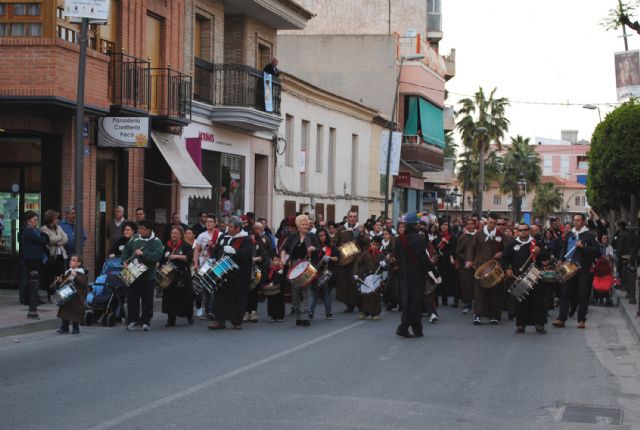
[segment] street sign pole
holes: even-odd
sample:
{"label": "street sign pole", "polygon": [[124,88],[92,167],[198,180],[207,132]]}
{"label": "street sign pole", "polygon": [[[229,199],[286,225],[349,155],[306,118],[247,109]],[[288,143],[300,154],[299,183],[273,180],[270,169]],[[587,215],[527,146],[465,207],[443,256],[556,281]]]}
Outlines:
{"label": "street sign pole", "polygon": [[74,228],[75,241],[74,245],[75,253],[82,256],[83,246],[83,190],[84,182],[83,178],[84,166],[84,118],[85,110],[84,99],[85,85],[86,63],[89,18],[82,18],[80,41],[80,48],[78,68],[77,99],[76,113],[75,148],[75,202],[76,218]]}

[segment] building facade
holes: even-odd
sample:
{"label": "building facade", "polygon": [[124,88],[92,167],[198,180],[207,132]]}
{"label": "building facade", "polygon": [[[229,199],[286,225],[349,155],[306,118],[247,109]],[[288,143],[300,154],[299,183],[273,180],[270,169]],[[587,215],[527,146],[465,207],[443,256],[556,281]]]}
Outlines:
{"label": "building facade", "polygon": [[341,222],[349,210],[357,210],[361,221],[372,215],[380,216],[384,190],[380,188],[377,151],[382,129],[377,111],[355,102],[328,92],[289,74],[281,74],[283,115],[284,120],[279,132],[282,138],[278,140],[274,203],[274,221],[279,221],[287,216],[308,212],[329,221]]}

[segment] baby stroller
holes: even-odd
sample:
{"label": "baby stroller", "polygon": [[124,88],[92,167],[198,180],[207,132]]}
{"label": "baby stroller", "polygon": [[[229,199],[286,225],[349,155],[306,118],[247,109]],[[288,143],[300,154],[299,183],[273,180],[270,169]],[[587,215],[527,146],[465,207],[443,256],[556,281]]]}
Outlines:
{"label": "baby stroller", "polygon": [[608,306],[618,306],[618,297],[613,293],[614,277],[611,263],[607,257],[603,256],[596,261],[594,268],[594,274],[591,297],[591,303],[595,305],[604,303]]}
{"label": "baby stroller", "polygon": [[112,258],[105,261],[101,273],[89,287],[90,291],[87,296],[85,307],[85,314],[84,323],[88,326],[101,320],[103,326],[113,327],[123,316],[126,287],[119,275],[123,267],[119,258]]}

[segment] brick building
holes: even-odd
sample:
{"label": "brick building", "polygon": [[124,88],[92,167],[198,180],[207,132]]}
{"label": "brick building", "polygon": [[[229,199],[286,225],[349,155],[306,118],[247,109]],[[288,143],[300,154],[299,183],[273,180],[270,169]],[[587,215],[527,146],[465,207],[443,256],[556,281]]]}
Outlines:
{"label": "brick building", "polygon": [[[169,182],[153,181],[166,166],[157,163],[152,143],[148,149],[99,146],[98,119],[105,116],[132,117],[149,117],[152,133],[179,133],[188,122],[191,93],[189,76],[184,74],[185,5],[183,0],[111,0],[108,25],[90,25],[87,61],[84,167],[84,228],[87,234],[84,250],[85,262],[93,274],[105,255],[108,245],[105,241],[105,227],[111,219],[113,206],[124,205],[129,216],[137,206],[148,206],[152,199],[160,199],[158,206],[169,212],[173,203],[164,197],[178,193],[180,187],[171,173]],[[41,213],[50,208],[59,211],[74,204],[74,140],[79,32],[79,26],[64,17],[64,1],[28,1],[3,0],[0,4],[0,50],[3,60],[3,72],[0,76],[0,150],[3,155],[0,165],[0,211],[4,216],[5,227],[0,245],[0,283],[15,283],[18,277],[16,236],[21,215],[29,208]],[[159,212],[147,214],[152,220]]]}

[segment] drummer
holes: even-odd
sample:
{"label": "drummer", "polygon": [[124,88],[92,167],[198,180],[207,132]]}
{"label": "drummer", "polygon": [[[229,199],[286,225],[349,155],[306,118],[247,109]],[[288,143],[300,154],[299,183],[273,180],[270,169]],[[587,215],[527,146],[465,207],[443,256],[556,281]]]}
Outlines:
{"label": "drummer", "polygon": [[[346,304],[345,313],[352,313],[358,304],[359,298],[357,287],[353,279],[353,269],[354,261],[347,264],[339,263],[337,270],[337,278],[336,299]],[[337,235],[336,246],[338,249],[342,246],[357,239],[360,233],[360,226],[358,222],[358,213],[355,211],[349,211],[347,217],[347,221]]]}
{"label": "drummer", "polygon": [[[548,260],[550,254],[536,242],[530,235],[530,230],[528,224],[520,223],[517,229],[518,237],[504,248],[501,262],[509,282],[527,272],[528,268],[534,265],[541,268],[542,262]],[[524,333],[526,326],[533,325],[539,334],[546,334],[545,325],[547,321],[546,315],[545,292],[544,286],[538,283],[523,301],[515,304],[516,328],[516,333]]]}
{"label": "drummer", "polygon": [[162,297],[162,312],[168,315],[166,327],[175,327],[177,317],[186,317],[189,325],[193,325],[193,310],[194,300],[193,291],[191,287],[191,273],[190,268],[192,263],[193,253],[192,245],[184,240],[184,232],[182,226],[178,225],[172,225],[170,232],[170,239],[166,244],[164,250],[164,255],[160,263],[161,265],[170,263],[175,266],[175,274],[171,283],[164,291]]}
{"label": "drummer", "polygon": [[79,326],[84,318],[84,305],[88,291],[86,273],[82,267],[83,261],[79,255],[72,255],[69,264],[69,269],[65,272],[63,276],[59,276],[56,280],[56,284],[61,285],[64,280],[73,280],[73,286],[77,293],[68,301],[59,307],[57,316],[62,319],[62,323],[61,327],[57,329],[57,333],[62,334],[69,333],[69,329],[70,321],[72,324],[72,334],[79,334]]}
{"label": "drummer", "polygon": [[[358,239],[358,245],[363,251],[356,260],[353,270],[353,277],[356,282],[360,284],[370,275],[379,274],[381,279],[381,274],[382,268],[386,267],[385,257],[380,250],[382,240],[380,236],[374,236],[370,239],[365,235],[361,235]],[[381,312],[381,299],[378,289],[374,291],[360,294],[360,310],[359,319],[362,320],[371,317],[372,320],[379,320]]]}
{"label": "drummer", "polygon": [[[481,265],[493,259],[498,261],[502,256],[503,239],[501,231],[497,227],[497,220],[498,216],[494,213],[490,213],[485,225],[474,235],[468,248],[466,257],[465,268],[473,268],[477,270]],[[478,325],[482,324],[482,317],[487,317],[492,325],[497,325],[501,319],[504,297],[504,289],[502,282],[491,288],[483,288],[476,278],[474,286],[474,311],[475,315],[473,324]]]}
{"label": "drummer", "polygon": [[[290,234],[282,247],[281,254],[282,261],[289,261],[289,267],[292,268],[300,262],[308,259],[320,246],[315,235],[309,232],[310,221],[307,215],[300,215],[296,217],[295,222],[298,231]],[[310,313],[310,294],[311,286],[301,287],[294,287],[292,284],[292,302],[295,314],[297,326],[309,327],[311,324],[308,318]]]}

